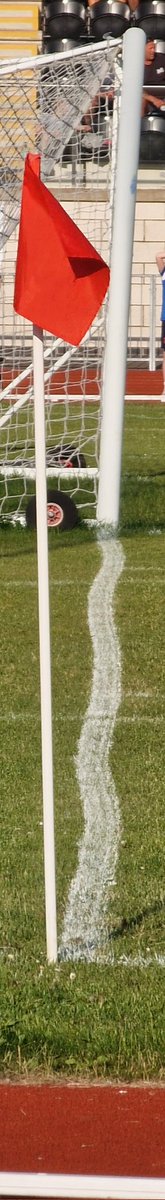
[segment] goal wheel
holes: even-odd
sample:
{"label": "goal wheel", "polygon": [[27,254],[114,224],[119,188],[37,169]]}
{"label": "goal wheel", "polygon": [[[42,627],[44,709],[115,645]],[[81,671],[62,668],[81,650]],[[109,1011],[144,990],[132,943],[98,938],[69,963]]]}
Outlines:
{"label": "goal wheel", "polygon": [[[47,496],[47,524],[49,528],[60,528],[61,530],[72,529],[78,522],[78,511],[73,501],[68,494],[58,491],[48,491]],[[26,508],[26,525],[31,528],[36,528],[36,497],[32,496],[29,501]]]}

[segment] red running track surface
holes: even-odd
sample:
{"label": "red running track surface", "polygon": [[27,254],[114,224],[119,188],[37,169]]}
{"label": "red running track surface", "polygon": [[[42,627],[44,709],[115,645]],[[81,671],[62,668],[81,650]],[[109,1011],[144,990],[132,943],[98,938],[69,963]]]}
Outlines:
{"label": "red running track surface", "polygon": [[163,388],[163,382],[162,371],[160,370],[153,372],[143,369],[136,370],[132,369],[128,369],[126,377],[126,393],[128,396],[131,394],[138,398],[143,394],[148,400],[151,396],[155,396],[155,400],[160,398]]}
{"label": "red running track surface", "polygon": [[15,1084],[3,1082],[0,1086],[0,1171],[99,1174],[109,1175],[165,1177],[165,1089],[160,1086],[112,1086],[108,1084],[82,1085],[71,1083],[47,1084]]}
{"label": "red running track surface", "polygon": [[[161,394],[163,386],[163,381],[161,369],[154,372],[144,369],[137,369],[128,368],[126,378],[126,396],[131,395],[138,398],[143,395],[149,400],[151,395],[155,400],[159,398]],[[51,379],[50,385],[45,384],[45,394],[49,393],[49,386],[51,391],[51,395],[61,395],[61,399],[65,397],[65,384],[66,382],[65,371],[59,370]],[[91,395],[96,395],[96,400],[99,393],[99,382],[97,382],[95,368],[88,367],[86,377],[86,396],[89,400]],[[73,395],[81,391],[81,370],[77,367],[71,367],[69,372],[68,391]],[[19,373],[16,369],[12,371],[4,367],[1,380],[2,388],[6,388]],[[18,386],[18,391],[19,395],[25,393],[28,385],[32,384],[32,373],[28,378],[22,381]]]}

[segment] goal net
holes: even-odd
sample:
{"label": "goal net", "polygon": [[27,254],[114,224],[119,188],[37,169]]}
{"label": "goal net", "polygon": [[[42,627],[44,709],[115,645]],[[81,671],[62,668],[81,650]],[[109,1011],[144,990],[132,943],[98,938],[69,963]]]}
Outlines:
{"label": "goal net", "polygon": [[[31,499],[35,494],[35,473],[32,326],[15,314],[13,308],[14,281],[24,161],[27,152],[41,153],[41,179],[105,259],[109,263],[115,184],[115,168],[122,71],[121,44],[113,41],[87,46],[61,54],[40,56],[36,59],[3,64],[0,68],[0,292],[1,326],[0,355],[0,520],[34,523],[34,509]],[[77,350],[45,333],[44,340],[45,413],[46,435],[46,464],[49,495],[56,494],[56,489],[68,493],[85,518],[95,519],[98,475],[101,391],[106,327],[106,301],[97,318]],[[49,508],[50,523],[54,522]]]}

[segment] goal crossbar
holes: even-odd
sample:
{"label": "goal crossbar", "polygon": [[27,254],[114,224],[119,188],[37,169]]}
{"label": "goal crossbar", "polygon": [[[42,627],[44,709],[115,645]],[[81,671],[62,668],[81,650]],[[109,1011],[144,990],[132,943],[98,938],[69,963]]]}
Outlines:
{"label": "goal crossbar", "polygon": [[[0,64],[0,76],[4,75],[17,73],[19,68],[19,72],[24,72],[28,69],[29,71],[29,58],[24,57],[23,59],[11,59]],[[47,61],[49,61],[49,68],[51,65],[70,60],[75,60],[80,58],[80,47],[76,47],[71,50],[68,49],[62,52],[61,51],[50,54],[47,57]],[[109,38],[108,40],[104,39],[104,54],[111,52],[113,58],[116,58],[116,51],[121,44],[121,39]],[[32,69],[36,68],[40,69],[45,66],[46,59],[46,54],[38,56],[34,56],[32,62]],[[92,43],[92,57],[99,55],[100,50],[103,55],[103,42],[98,40],[97,44]],[[91,58],[91,44],[88,45],[81,46],[81,58],[89,56]]]}

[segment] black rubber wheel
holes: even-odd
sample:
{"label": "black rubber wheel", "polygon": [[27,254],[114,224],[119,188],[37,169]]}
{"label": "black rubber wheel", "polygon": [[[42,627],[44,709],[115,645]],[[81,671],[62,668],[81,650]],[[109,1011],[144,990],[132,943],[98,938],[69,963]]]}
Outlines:
{"label": "black rubber wheel", "polygon": [[46,16],[45,25],[45,34],[50,36],[51,41],[63,37],[69,38],[71,39],[78,35],[84,28],[86,13],[85,4],[80,0],[54,0],[53,4],[47,4],[45,12]]}
{"label": "black rubber wheel", "polygon": [[[48,491],[47,496],[47,523],[49,528],[60,528],[61,530],[72,529],[78,522],[79,518],[78,511],[73,501],[68,494],[60,491]],[[36,528],[36,497],[32,496],[27,504],[26,513],[26,523],[29,528]]]}
{"label": "black rubber wheel", "polygon": [[[138,24],[142,27],[146,34],[148,40],[155,40],[155,42],[164,41],[165,35],[165,4],[164,0],[142,0],[137,11],[137,16]],[[149,86],[150,93],[152,89]]]}
{"label": "black rubber wheel", "polygon": [[160,109],[158,116],[151,114],[142,119],[141,126],[140,151],[139,163],[149,163],[154,166],[155,164],[164,163],[165,155],[165,123],[164,114],[160,115]]}
{"label": "black rubber wheel", "polygon": [[116,38],[121,37],[128,28],[130,24],[131,15],[129,7],[127,3],[123,3],[123,0],[96,0],[96,2],[90,6],[90,31],[97,39],[101,39],[109,35]]}
{"label": "black rubber wheel", "polygon": [[68,467],[79,467],[86,468],[86,460],[84,455],[76,449],[76,447],[69,443],[65,443],[62,447],[60,445],[52,448],[47,451],[46,460],[47,466],[56,465],[60,465]]}

